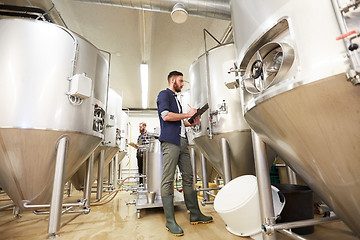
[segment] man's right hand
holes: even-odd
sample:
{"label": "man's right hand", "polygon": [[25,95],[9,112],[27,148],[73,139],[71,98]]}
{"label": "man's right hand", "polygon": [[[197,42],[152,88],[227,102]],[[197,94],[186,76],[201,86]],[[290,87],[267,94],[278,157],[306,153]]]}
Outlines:
{"label": "man's right hand", "polygon": [[188,114],[189,118],[193,116],[197,111],[197,109],[193,108],[191,108],[187,114]]}

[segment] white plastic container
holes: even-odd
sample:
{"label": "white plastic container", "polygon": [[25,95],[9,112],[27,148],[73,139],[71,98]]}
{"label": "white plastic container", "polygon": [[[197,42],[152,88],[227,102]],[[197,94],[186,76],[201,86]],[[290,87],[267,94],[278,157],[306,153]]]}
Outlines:
{"label": "white plastic container", "polygon": [[[262,239],[261,227],[262,223],[260,213],[259,192],[258,194],[257,178],[252,175],[244,175],[232,180],[221,189],[216,196],[214,203],[214,208],[219,214],[225,222],[228,231],[238,236],[249,236],[254,239],[258,240]],[[281,212],[285,204],[285,201],[281,202],[278,194],[279,190],[272,185],[272,193],[275,216],[278,216]]]}

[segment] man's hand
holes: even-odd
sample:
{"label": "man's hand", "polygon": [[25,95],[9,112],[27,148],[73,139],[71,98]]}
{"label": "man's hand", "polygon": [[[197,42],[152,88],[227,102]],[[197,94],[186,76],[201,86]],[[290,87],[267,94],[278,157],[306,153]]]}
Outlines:
{"label": "man's hand", "polygon": [[197,109],[193,108],[191,108],[187,114],[188,114],[188,118],[192,117],[197,111]]}
{"label": "man's hand", "polygon": [[187,127],[189,127],[197,125],[199,122],[200,124],[200,115],[196,116],[194,119],[194,121],[191,125],[188,121],[184,121],[184,125]]}

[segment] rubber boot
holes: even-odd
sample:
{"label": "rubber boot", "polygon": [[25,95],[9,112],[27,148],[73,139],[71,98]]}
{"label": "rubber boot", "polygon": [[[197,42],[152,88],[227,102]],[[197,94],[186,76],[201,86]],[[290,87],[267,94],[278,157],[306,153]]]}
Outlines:
{"label": "rubber boot", "polygon": [[176,236],[180,236],[184,235],[184,233],[182,229],[177,223],[175,219],[174,212],[173,197],[174,199],[173,195],[168,195],[170,196],[161,196],[163,205],[164,213],[166,217],[166,229],[172,234]]}
{"label": "rubber boot", "polygon": [[213,222],[213,218],[210,216],[206,216],[202,214],[199,208],[197,197],[197,193],[195,190],[191,190],[193,191],[186,193],[185,191],[184,194],[185,203],[190,213],[190,224],[194,224],[193,225],[201,223],[209,223]]}

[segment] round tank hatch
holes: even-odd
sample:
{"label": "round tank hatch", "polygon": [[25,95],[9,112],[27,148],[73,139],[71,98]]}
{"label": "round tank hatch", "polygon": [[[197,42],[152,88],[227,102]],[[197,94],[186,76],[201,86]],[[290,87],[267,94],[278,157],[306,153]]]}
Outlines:
{"label": "round tank hatch", "polygon": [[257,94],[262,92],[272,85],[274,85],[282,79],[291,67],[294,61],[294,52],[293,48],[289,45],[285,43],[270,42],[261,47],[252,57],[247,65],[243,79],[243,84],[247,92],[253,94]]}

